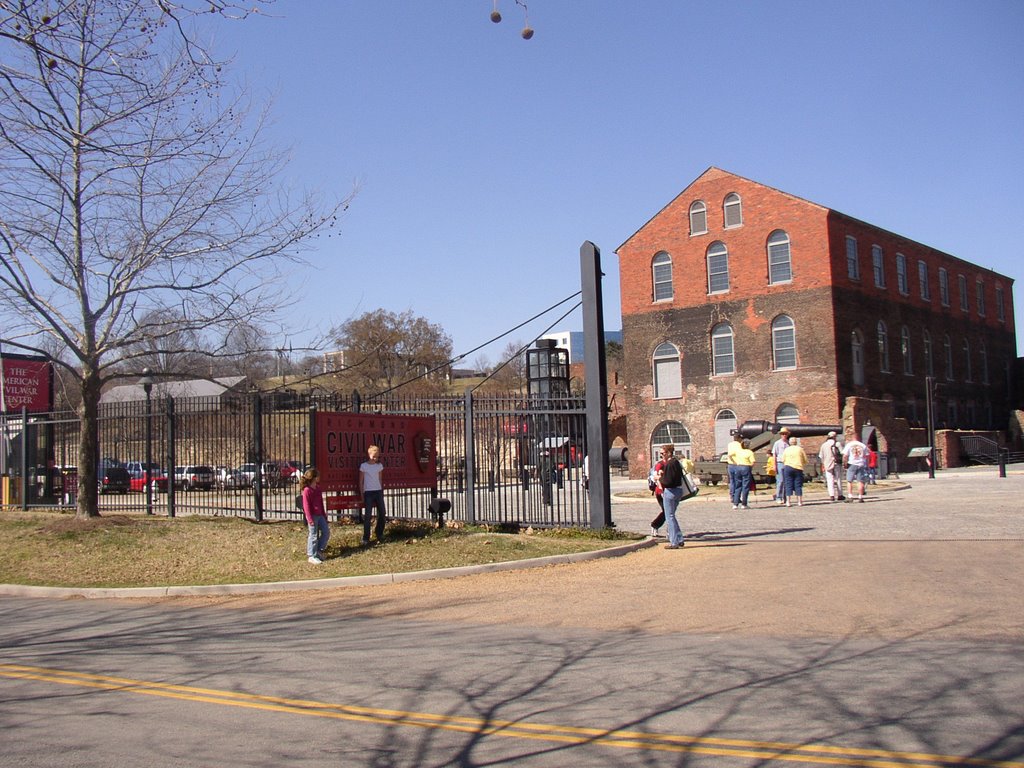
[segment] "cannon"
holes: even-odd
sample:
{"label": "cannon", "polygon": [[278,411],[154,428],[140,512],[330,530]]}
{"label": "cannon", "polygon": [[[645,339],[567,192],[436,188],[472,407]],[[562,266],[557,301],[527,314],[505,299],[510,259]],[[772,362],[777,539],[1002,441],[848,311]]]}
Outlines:
{"label": "cannon", "polygon": [[[824,436],[833,431],[840,435],[842,429],[841,425],[801,424],[786,424],[770,422],[763,420],[748,420],[733,431],[734,436],[749,440],[750,448],[758,455],[752,471],[758,484],[766,482],[768,477],[765,471],[766,463],[772,444],[783,427],[787,428],[791,436],[802,438]],[[723,460],[695,461],[695,471],[702,481],[716,485],[728,475],[727,464]],[[814,479],[821,473],[817,456],[808,454],[809,462],[804,474],[809,479]]]}

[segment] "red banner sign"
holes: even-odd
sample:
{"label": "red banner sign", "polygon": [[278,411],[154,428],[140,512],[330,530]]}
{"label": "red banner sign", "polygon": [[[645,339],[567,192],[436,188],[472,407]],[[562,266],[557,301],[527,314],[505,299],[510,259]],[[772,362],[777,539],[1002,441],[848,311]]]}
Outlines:
{"label": "red banner sign", "polygon": [[380,460],[384,467],[382,478],[385,488],[434,488],[437,483],[436,443],[436,422],[434,417],[333,412],[317,412],[315,423],[315,465],[320,473],[320,486],[324,491],[358,492],[358,468],[367,458],[367,450],[370,445],[377,445],[381,452]]}
{"label": "red banner sign", "polygon": [[52,366],[47,360],[4,355],[2,361],[3,409],[9,413],[20,412],[24,406],[30,412],[46,412],[52,410],[51,394],[52,390]]}

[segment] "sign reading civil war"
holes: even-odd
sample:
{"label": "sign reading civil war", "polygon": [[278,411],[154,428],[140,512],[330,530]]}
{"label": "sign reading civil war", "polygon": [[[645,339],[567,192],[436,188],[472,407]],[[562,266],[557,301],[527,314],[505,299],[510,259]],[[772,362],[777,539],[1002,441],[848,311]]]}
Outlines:
{"label": "sign reading civil war", "polygon": [[353,492],[358,490],[359,467],[367,458],[367,450],[371,444],[380,447],[380,459],[385,468],[383,475],[385,487],[400,488],[433,488],[437,486],[436,439],[436,417],[336,412],[317,412],[315,419],[315,465],[320,473],[320,487],[325,491]]}
{"label": "sign reading civil war", "polygon": [[48,411],[52,410],[53,374],[51,363],[43,358],[5,354],[0,357],[0,400],[4,412],[12,413],[20,411],[24,406],[30,413]]}

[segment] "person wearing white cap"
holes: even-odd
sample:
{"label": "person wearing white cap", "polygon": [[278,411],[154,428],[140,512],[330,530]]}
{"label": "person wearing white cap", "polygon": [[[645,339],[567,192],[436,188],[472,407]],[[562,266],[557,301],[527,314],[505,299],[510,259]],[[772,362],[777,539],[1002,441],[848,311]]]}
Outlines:
{"label": "person wearing white cap", "polygon": [[776,478],[777,483],[776,488],[775,501],[779,504],[785,503],[786,499],[786,469],[783,460],[783,454],[788,446],[789,432],[788,427],[782,427],[779,431],[780,437],[773,445],[772,450],[772,454],[775,459],[775,464],[777,473]]}
{"label": "person wearing white cap", "polygon": [[828,493],[831,501],[835,502],[842,498],[842,481],[841,477],[842,461],[842,454],[837,444],[837,435],[835,431],[830,431],[825,442],[821,446],[818,456],[821,463],[822,470],[825,475]]}

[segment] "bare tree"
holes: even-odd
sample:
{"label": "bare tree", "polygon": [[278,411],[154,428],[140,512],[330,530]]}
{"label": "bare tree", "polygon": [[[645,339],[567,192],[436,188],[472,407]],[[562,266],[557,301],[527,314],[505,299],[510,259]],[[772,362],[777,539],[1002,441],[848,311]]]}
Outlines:
{"label": "bare tree", "polygon": [[208,351],[218,354],[226,329],[271,316],[286,298],[281,281],[310,238],[332,227],[345,202],[325,206],[307,194],[289,194],[274,183],[283,167],[282,154],[260,143],[262,115],[222,81],[222,64],[197,42],[201,18],[246,15],[231,0],[189,5],[187,0],[0,0],[0,342],[6,347],[45,355],[56,344],[64,354],[50,356],[81,388],[78,516],[96,516],[97,418],[101,387],[111,379],[135,376],[156,347],[166,354],[187,352],[178,341],[194,335]]}
{"label": "bare tree", "polygon": [[403,392],[418,393],[442,391],[453,346],[452,340],[441,327],[413,314],[411,310],[398,314],[384,310],[375,310],[346,322],[333,331],[338,348],[345,351],[346,378],[364,391],[374,393],[402,388]]}

